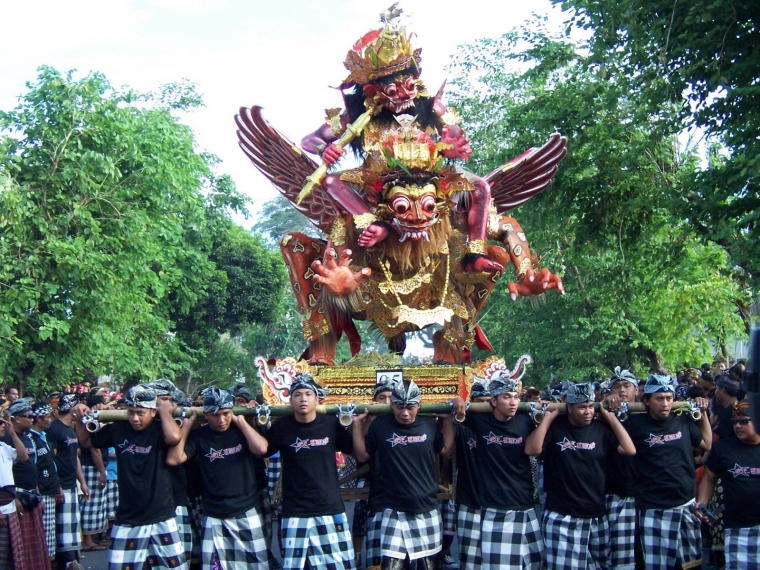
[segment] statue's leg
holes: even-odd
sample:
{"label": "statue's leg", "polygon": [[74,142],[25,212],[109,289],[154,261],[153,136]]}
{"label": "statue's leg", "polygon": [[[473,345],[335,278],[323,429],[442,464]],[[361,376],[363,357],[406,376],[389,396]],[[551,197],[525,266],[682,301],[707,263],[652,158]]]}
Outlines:
{"label": "statue's leg", "polygon": [[325,241],[312,238],[300,233],[288,233],[280,239],[280,248],[287,267],[292,289],[299,307],[306,317],[303,323],[305,339],[309,342],[308,357],[311,363],[334,364],[337,340],[326,314],[325,307],[321,298],[321,285],[312,278],[314,274],[311,264],[314,260],[322,257],[325,246]]}
{"label": "statue's leg", "polygon": [[469,172],[465,172],[468,181],[473,184],[474,190],[462,193],[462,199],[465,203],[460,206],[464,206],[466,212],[468,231],[468,242],[474,242],[485,240],[488,223],[491,195],[490,186],[486,180],[475,175]]}

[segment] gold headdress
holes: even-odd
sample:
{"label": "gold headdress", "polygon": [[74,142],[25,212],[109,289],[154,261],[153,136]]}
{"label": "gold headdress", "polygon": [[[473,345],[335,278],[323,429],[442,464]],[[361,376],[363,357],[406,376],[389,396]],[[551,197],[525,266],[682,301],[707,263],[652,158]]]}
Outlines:
{"label": "gold headdress", "polygon": [[382,29],[370,31],[354,44],[353,48],[348,53],[344,64],[350,73],[340,86],[344,88],[356,84],[364,85],[403,70],[411,68],[415,74],[419,73],[419,66],[421,49],[412,50],[404,27],[399,27],[395,21],[403,10],[396,8],[397,3],[391,6],[385,13],[381,14],[381,21],[385,24]]}

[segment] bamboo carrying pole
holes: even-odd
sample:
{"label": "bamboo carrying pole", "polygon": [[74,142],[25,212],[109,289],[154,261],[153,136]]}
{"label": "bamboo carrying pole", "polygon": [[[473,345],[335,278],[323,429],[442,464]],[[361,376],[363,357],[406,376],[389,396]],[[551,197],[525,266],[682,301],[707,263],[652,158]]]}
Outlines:
{"label": "bamboo carrying pole", "polygon": [[[350,408],[355,416],[367,410],[374,415],[383,415],[391,413],[391,405],[363,404],[345,404],[339,405],[318,405],[316,411],[320,414],[342,416],[342,423],[347,426],[351,421]],[[232,410],[235,415],[257,416],[262,425],[266,425],[270,417],[281,417],[294,415],[293,409],[288,405],[274,405],[249,408],[243,407],[236,407]],[[91,431],[97,431],[102,424],[118,421],[127,421],[127,410],[93,410],[81,420]],[[419,412],[423,414],[443,414],[451,412],[451,407],[449,403],[439,403],[421,404]],[[518,412],[533,413],[535,421],[540,422],[543,416],[535,417],[543,412],[542,404],[537,404],[532,408],[529,403],[521,402],[518,406]],[[490,413],[493,409],[490,403],[486,402],[469,404],[468,411],[476,413]],[[203,407],[194,407],[192,408],[177,408],[173,413],[174,418],[180,418],[194,410],[197,417],[203,417]],[[645,404],[638,402],[628,403],[628,413],[642,413],[646,412]],[[689,402],[674,402],[672,410],[678,412],[691,411],[695,414]],[[551,403],[546,406],[547,410],[558,409],[560,413],[566,413],[566,404],[560,403]],[[597,402],[593,405],[597,411],[602,404]],[[458,422],[465,419],[457,417]]]}

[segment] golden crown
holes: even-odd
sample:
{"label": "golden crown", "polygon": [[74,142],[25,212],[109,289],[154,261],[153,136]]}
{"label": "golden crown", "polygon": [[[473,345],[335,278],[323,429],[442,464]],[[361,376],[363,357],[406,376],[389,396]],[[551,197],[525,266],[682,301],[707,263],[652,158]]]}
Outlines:
{"label": "golden crown", "polygon": [[404,27],[399,27],[394,21],[403,12],[394,5],[381,15],[381,21],[385,24],[383,28],[369,32],[357,41],[347,55],[344,65],[351,74],[342,82],[342,87],[347,87],[354,84],[364,85],[412,67],[414,74],[419,73],[418,65],[421,59],[421,49],[412,50],[409,40],[411,36],[407,37]]}

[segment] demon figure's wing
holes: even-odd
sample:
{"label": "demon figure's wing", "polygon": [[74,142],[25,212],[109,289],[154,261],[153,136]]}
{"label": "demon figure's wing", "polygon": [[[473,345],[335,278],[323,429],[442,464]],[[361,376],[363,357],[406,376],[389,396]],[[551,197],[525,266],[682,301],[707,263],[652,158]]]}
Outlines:
{"label": "demon figure's wing", "polygon": [[547,188],[550,184],[558,169],[557,165],[565,157],[567,152],[566,148],[567,139],[555,132],[543,146],[530,149],[516,158],[488,174],[485,179],[491,185],[491,195],[498,211],[502,214],[520,205]]}
{"label": "demon figure's wing", "polygon": [[340,214],[333,201],[321,186],[315,186],[311,194],[297,206],[297,198],[309,175],[317,169],[317,164],[264,120],[261,114],[261,107],[255,106],[250,109],[242,107],[239,114],[234,117],[238,128],[237,133],[240,147],[260,172],[265,175],[292,204],[323,232],[327,232],[328,224]]}

